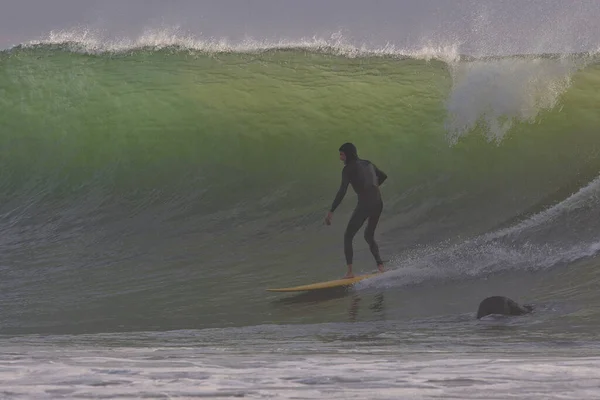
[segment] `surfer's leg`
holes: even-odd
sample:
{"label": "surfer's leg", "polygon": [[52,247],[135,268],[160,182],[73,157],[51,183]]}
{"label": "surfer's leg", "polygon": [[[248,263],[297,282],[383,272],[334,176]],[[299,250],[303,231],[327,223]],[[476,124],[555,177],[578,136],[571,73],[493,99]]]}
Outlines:
{"label": "surfer's leg", "polygon": [[383,263],[381,259],[378,246],[374,238],[374,234],[382,211],[383,206],[382,202],[374,208],[372,212],[369,216],[367,226],[364,232],[364,237],[370,248],[370,250],[377,264],[379,271],[382,272],[384,271]]}
{"label": "surfer's leg", "polygon": [[364,223],[368,215],[365,210],[358,206],[354,211],[347,226],[344,236],[344,250],[348,271],[345,277],[349,278],[353,277],[352,267],[353,259],[353,247],[352,243],[355,235]]}

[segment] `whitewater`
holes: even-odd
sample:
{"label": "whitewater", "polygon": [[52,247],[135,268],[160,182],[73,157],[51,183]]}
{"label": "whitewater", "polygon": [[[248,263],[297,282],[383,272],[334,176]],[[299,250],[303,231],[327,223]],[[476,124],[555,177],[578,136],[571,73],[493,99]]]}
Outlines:
{"label": "whitewater", "polygon": [[[511,398],[534,399],[597,398],[600,370],[599,220],[600,216],[599,60],[596,52],[484,56],[464,55],[456,43],[409,48],[356,46],[340,36],[279,41],[207,39],[154,30],[134,39],[105,39],[88,30],[51,32],[47,37],[0,51],[0,398],[326,398]],[[382,189],[385,206],[376,236],[389,273],[342,292],[293,295],[267,293],[265,289],[336,279],[344,274],[343,232],[356,200],[350,190],[328,228],[322,222],[337,190],[342,172],[337,150],[347,140],[356,144],[360,156],[376,163],[389,177]],[[516,318],[474,318],[479,301],[496,294],[536,306],[533,314]],[[360,233],[355,240],[355,272],[366,273],[376,269]]]}

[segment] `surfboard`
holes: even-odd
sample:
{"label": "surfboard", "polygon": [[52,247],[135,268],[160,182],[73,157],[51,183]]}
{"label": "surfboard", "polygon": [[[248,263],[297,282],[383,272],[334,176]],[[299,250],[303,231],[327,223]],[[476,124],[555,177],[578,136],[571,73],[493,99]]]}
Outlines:
{"label": "surfboard", "polygon": [[377,273],[368,274],[356,276],[354,278],[340,279],[323,282],[316,283],[293,287],[272,289],[266,289],[267,291],[274,292],[289,292],[310,291],[326,289],[351,286],[358,282],[381,274],[382,273],[377,272]]}

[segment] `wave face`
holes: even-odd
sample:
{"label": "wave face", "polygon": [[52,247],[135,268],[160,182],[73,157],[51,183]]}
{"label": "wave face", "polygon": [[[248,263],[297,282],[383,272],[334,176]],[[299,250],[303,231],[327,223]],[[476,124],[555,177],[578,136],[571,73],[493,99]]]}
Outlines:
{"label": "wave face", "polygon": [[[589,282],[600,283],[592,262],[600,247],[599,219],[600,117],[600,69],[595,54],[469,58],[459,56],[453,47],[406,52],[389,47],[371,50],[322,41],[231,46],[158,37],[140,43],[98,44],[86,37],[50,40],[0,52],[0,269],[0,332],[83,332],[218,327],[286,321],[317,321],[331,317],[327,310],[293,314],[267,303],[263,288],[330,279],[344,272],[341,238],[355,199],[350,191],[329,228],[321,223],[338,187],[341,169],[336,149],[347,140],[356,143],[360,156],[374,162],[390,176],[384,187],[385,213],[376,236],[394,278],[374,285],[397,288],[437,281],[450,285],[499,273],[517,274],[532,270],[545,276],[578,267],[571,295],[581,299],[595,298]],[[359,234],[354,242],[358,270],[368,271],[374,265]],[[539,298],[551,298],[555,285],[549,277],[547,287],[538,291]]]}

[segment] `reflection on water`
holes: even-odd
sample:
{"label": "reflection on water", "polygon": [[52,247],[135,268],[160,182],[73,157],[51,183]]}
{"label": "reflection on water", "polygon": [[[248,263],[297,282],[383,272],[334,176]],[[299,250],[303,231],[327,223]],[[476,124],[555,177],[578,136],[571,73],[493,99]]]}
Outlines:
{"label": "reflection on water", "polygon": [[368,305],[366,309],[382,318],[385,310],[384,303],[384,293],[381,292],[374,295],[364,296],[354,291],[350,288],[344,287],[335,288],[305,292],[288,297],[274,300],[271,304],[278,306],[311,305],[316,305],[338,299],[349,298],[348,313],[348,318],[350,322],[356,322],[363,300],[368,300]]}

